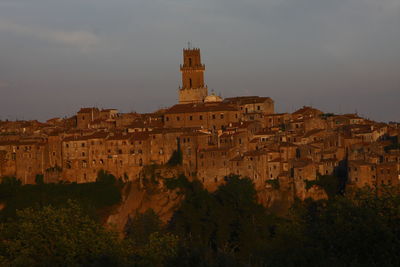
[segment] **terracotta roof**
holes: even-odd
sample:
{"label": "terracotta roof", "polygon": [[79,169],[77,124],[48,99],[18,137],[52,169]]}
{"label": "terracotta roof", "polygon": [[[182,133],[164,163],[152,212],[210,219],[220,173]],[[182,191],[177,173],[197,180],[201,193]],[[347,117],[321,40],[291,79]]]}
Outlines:
{"label": "terracotta roof", "polygon": [[276,158],[275,158],[269,161],[270,162],[281,162],[282,160],[282,158],[278,157]]}
{"label": "terracotta roof", "polygon": [[212,148],[202,149],[199,151],[204,152],[213,152],[224,151],[228,151],[232,149],[229,147],[214,147]]}
{"label": "terracotta roof", "polygon": [[209,112],[230,111],[237,111],[239,110],[235,107],[229,104],[223,103],[192,103],[190,104],[178,104],[173,106],[166,111],[165,114],[189,113],[204,112]]}
{"label": "terracotta roof", "polygon": [[298,147],[298,145],[292,144],[294,143],[282,142],[280,145],[280,147]]}
{"label": "terracotta roof", "polygon": [[303,106],[302,108],[292,113],[292,114],[297,115],[299,115],[312,112],[313,113],[317,113],[322,114],[323,112],[317,109],[307,106]]}
{"label": "terracotta roof", "polygon": [[359,160],[350,160],[349,159],[348,164],[351,165],[365,166],[376,165],[365,161]]}
{"label": "terracotta roof", "polygon": [[266,101],[274,101],[269,97],[251,96],[243,96],[239,97],[226,98],[222,101],[225,103],[233,103],[241,105],[257,103],[263,103]]}
{"label": "terracotta roof", "polygon": [[104,132],[97,132],[89,135],[79,136],[72,136],[66,137],[62,140],[65,142],[74,141],[84,141],[92,139],[103,139],[107,137],[108,135],[108,133]]}
{"label": "terracotta roof", "polygon": [[307,160],[303,159],[305,160],[300,160],[292,161],[292,164],[294,168],[301,168],[312,164],[314,163],[310,160]]}
{"label": "terracotta roof", "polygon": [[264,150],[251,150],[253,151],[248,151],[243,154],[243,156],[257,156],[264,155],[268,154],[268,151]]}
{"label": "terracotta roof", "polygon": [[311,130],[305,133],[303,137],[307,138],[313,135],[320,133],[324,131],[323,129],[314,129],[312,130]]}

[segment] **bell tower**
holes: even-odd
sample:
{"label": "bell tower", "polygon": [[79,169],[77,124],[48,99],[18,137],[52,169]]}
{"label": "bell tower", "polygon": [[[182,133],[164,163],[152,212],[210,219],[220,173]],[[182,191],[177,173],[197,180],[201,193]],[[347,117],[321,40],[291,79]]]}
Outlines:
{"label": "bell tower", "polygon": [[199,48],[191,48],[190,45],[187,49],[183,49],[183,65],[180,66],[180,70],[182,74],[182,87],[179,88],[179,104],[192,103],[197,103],[202,102],[208,94],[207,86],[204,85],[204,77],[205,65],[201,63],[200,50]]}

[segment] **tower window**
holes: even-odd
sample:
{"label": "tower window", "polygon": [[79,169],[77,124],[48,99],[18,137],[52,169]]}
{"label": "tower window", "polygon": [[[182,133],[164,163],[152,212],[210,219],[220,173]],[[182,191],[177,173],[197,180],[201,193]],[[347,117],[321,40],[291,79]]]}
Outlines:
{"label": "tower window", "polygon": [[189,80],[190,88],[192,88],[192,79],[190,78]]}
{"label": "tower window", "polygon": [[192,60],[193,59],[189,58],[189,66],[192,66]]}
{"label": "tower window", "polygon": [[203,116],[201,114],[199,117],[200,120],[203,120]]}

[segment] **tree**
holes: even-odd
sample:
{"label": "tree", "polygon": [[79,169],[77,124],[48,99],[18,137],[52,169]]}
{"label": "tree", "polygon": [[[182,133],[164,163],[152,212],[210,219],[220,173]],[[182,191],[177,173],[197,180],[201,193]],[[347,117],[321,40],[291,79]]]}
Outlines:
{"label": "tree", "polygon": [[124,248],[116,233],[107,230],[84,214],[76,202],[69,201],[67,208],[54,208],[50,206],[39,209],[28,208],[17,212],[17,216],[15,220],[9,221],[0,225],[0,255],[2,255],[0,265],[5,266],[9,265],[16,266],[78,266],[123,265],[125,261]]}
{"label": "tree", "polygon": [[269,217],[266,213],[264,208],[256,202],[256,193],[253,183],[248,179],[232,175],[225,178],[226,183],[220,186],[214,193],[210,193],[202,187],[200,183],[196,181],[190,183],[185,191],[185,198],[179,209],[175,213],[170,224],[170,229],[189,245],[193,250],[202,251],[205,253],[211,252],[221,258],[228,259],[236,257],[246,263],[253,263],[257,255],[260,254],[263,246],[262,242],[269,233],[268,223]]}
{"label": "tree", "polygon": [[44,175],[42,174],[37,174],[35,177],[35,183],[38,185],[43,185],[44,183]]}
{"label": "tree", "polygon": [[115,176],[104,170],[100,170],[97,175],[96,181],[97,183],[108,184],[114,184],[116,183],[116,179]]}
{"label": "tree", "polygon": [[162,223],[158,216],[153,209],[149,209],[143,213],[136,213],[135,217],[129,218],[127,223],[125,229],[126,238],[133,242],[137,246],[143,246],[149,242],[150,235],[156,232],[161,232],[162,228]]}

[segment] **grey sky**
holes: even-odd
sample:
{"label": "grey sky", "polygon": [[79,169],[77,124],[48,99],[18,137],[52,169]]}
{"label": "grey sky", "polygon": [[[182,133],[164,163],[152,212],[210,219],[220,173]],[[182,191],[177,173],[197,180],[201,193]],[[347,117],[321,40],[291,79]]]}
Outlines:
{"label": "grey sky", "polygon": [[0,0],[0,119],[46,119],[57,116],[71,115],[83,106],[113,107],[123,111],[148,112],[177,103],[177,89],[180,84],[179,65],[182,59],[181,50],[188,41],[201,48],[203,61],[206,65],[206,84],[224,97],[238,95],[259,95],[273,97],[278,112],[290,112],[304,105],[312,105],[326,111],[343,113],[357,111],[362,115],[377,120],[400,120],[400,0],[154,0]]}

